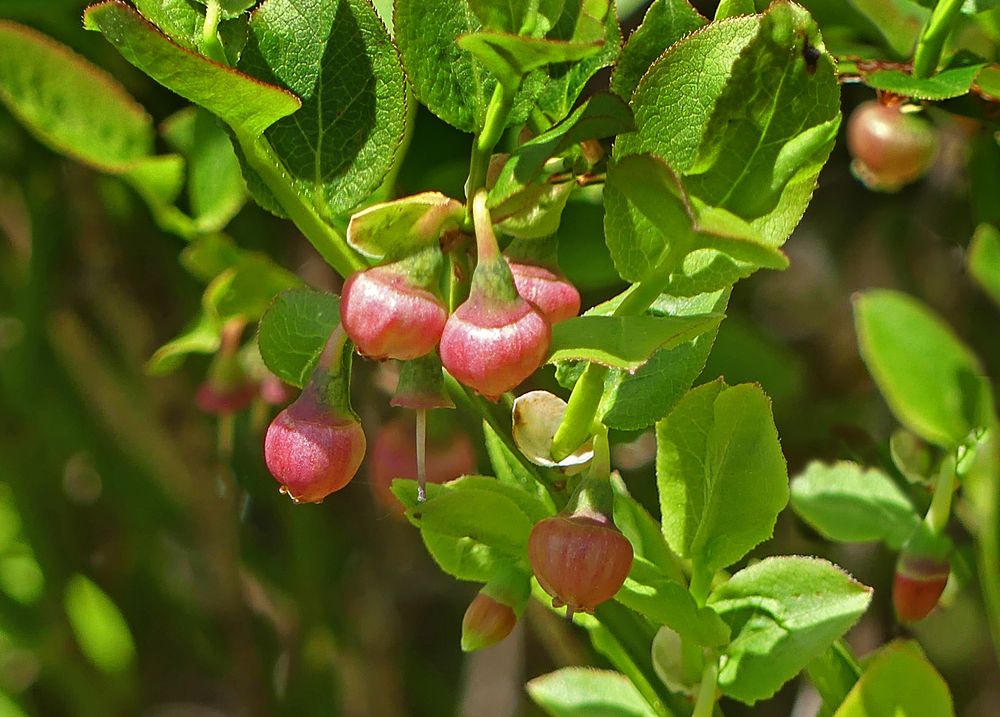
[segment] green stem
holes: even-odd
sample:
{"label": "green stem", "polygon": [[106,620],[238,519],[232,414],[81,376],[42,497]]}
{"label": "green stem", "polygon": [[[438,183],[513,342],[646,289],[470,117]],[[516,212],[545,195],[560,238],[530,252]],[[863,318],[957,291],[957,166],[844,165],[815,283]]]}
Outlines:
{"label": "green stem", "polygon": [[352,250],[342,235],[322,218],[313,206],[306,202],[288,181],[288,172],[268,142],[264,137],[254,137],[244,132],[236,131],[236,137],[250,167],[258,173],[290,218],[320,254],[343,278],[367,267],[359,255]]}
{"label": "green stem", "polygon": [[418,488],[417,497],[418,502],[423,502],[426,498],[426,458],[425,454],[426,444],[426,420],[427,410],[422,408],[416,410],[416,448]]}
{"label": "green stem", "polygon": [[689,591],[697,603],[699,607],[703,607],[711,590],[714,574],[712,571],[707,570],[700,564],[694,563],[692,567],[692,574],[689,586]]}
{"label": "green stem", "polygon": [[939,63],[944,44],[951,32],[960,13],[964,0],[939,0],[921,34],[915,50],[913,64],[913,76],[919,78],[926,78],[934,74]]}
{"label": "green stem", "polygon": [[947,524],[950,516],[952,500],[954,492],[955,472],[955,457],[949,454],[942,461],[939,471],[939,475],[935,485],[931,504],[925,516],[925,522],[933,535],[941,535]]}
{"label": "green stem", "polygon": [[[569,399],[567,409],[553,439],[551,455],[555,461],[560,461],[574,452],[590,435],[603,394],[607,367],[594,363],[589,363],[574,387]],[[667,252],[653,271],[646,279],[632,286],[612,315],[616,317],[637,315],[647,310],[661,294],[677,264],[686,252],[686,247],[676,242],[671,244]]]}
{"label": "green stem", "polygon": [[552,458],[556,461],[560,461],[573,453],[590,435],[604,390],[604,380],[608,370],[605,366],[590,362],[578,380],[570,396],[565,414],[554,436],[551,451]]}
{"label": "green stem", "polygon": [[206,15],[202,30],[202,48],[206,56],[222,65],[230,64],[218,35],[218,28],[221,10],[219,0],[208,0],[206,8]]}
{"label": "green stem", "polygon": [[488,106],[483,128],[473,144],[469,173],[466,187],[467,205],[471,211],[471,203],[477,192],[485,186],[490,159],[496,145],[501,137],[512,106],[516,88],[510,89],[498,81]]}
{"label": "green stem", "polygon": [[805,670],[808,677],[822,698],[825,710],[823,714],[831,714],[836,711],[861,675],[861,669],[846,643],[841,639],[836,642],[822,654],[818,656],[808,663]]}
{"label": "green stem", "polygon": [[718,658],[713,655],[706,661],[692,717],[711,717],[715,708],[718,674]]}

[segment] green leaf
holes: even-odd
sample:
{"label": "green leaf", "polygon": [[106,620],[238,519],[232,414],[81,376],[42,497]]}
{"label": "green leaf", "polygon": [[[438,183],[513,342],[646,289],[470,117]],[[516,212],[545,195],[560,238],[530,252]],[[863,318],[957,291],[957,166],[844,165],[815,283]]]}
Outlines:
{"label": "green leaf", "polygon": [[882,717],[886,715],[904,715],[908,717],[954,717],[955,711],[947,683],[928,660],[916,642],[910,641],[896,641],[884,646],[867,665],[862,675],[833,717]]}
{"label": "green leaf", "polygon": [[929,12],[910,0],[850,0],[851,4],[870,22],[870,27],[884,38],[886,44],[898,58],[907,58],[911,56],[917,39],[929,16]]}
{"label": "green leaf", "polygon": [[838,542],[856,542],[883,541],[894,550],[900,548],[921,520],[914,507],[904,494],[888,476],[874,468],[866,470],[854,463],[843,461],[830,465],[815,461],[791,482],[791,503],[796,513],[826,538]]}
{"label": "green leaf", "polygon": [[177,369],[187,355],[192,353],[211,354],[216,352],[221,344],[220,334],[221,330],[221,322],[215,312],[201,310],[189,323],[179,335],[159,348],[148,361],[145,368],[147,372],[153,375],[165,375]]}
{"label": "green leaf", "polygon": [[969,92],[978,75],[987,63],[979,62],[972,64],[947,68],[929,78],[918,78],[898,70],[880,70],[864,76],[865,83],[875,89],[921,100],[942,100],[961,96]]}
{"label": "green leaf", "polygon": [[678,558],[671,551],[664,538],[658,521],[653,518],[643,506],[630,495],[624,482],[616,472],[611,475],[612,486],[614,490],[613,511],[615,524],[632,545],[636,556],[647,560],[667,577],[679,583],[686,581]]}
{"label": "green leaf", "polygon": [[[669,248],[674,261],[698,251],[708,249],[724,253],[736,261],[753,265],[744,270],[748,272],[757,266],[780,269],[787,268],[788,260],[778,248],[768,245],[752,226],[733,214],[688,197],[679,179],[661,159],[648,154],[622,156],[609,169],[605,194],[609,209],[605,222],[609,248],[621,275],[629,281],[640,281],[656,273]],[[654,228],[654,232],[639,233],[613,223],[625,213],[619,196],[624,197]]]}
{"label": "green leaf", "polygon": [[835,565],[820,559],[794,556],[768,558],[739,572],[710,595],[708,603],[733,629],[733,638],[725,653],[719,675],[719,685],[724,694],[748,704],[768,698],[847,631],[865,611],[871,599],[872,589],[857,582]]}
{"label": "green leaf", "polygon": [[[494,218],[502,232],[514,237],[526,239],[539,239],[550,236],[556,233],[561,223],[562,213],[577,185],[572,181],[553,183],[542,181],[533,183],[512,202],[505,207],[509,212],[505,216],[500,212],[493,213]],[[515,211],[511,211],[511,205],[521,205]]]}
{"label": "green leaf", "polygon": [[135,647],[128,624],[114,602],[93,582],[84,576],[76,574],[67,581],[64,598],[64,608],[76,641],[84,655],[94,666],[107,673],[119,673],[128,669],[135,659]]}
{"label": "green leaf", "polygon": [[188,196],[191,208],[199,230],[206,232],[220,231],[239,212],[246,200],[246,186],[230,139],[216,119],[205,111],[199,110],[193,114],[191,145],[190,151],[185,154],[189,169]]}
{"label": "green leaf", "polygon": [[552,327],[551,353],[547,362],[551,363],[568,360],[581,360],[592,361],[606,366],[633,371],[645,364],[657,350],[674,348],[718,327],[723,317],[719,314],[688,316],[581,316],[558,323]]}
{"label": "green leaf", "polygon": [[528,681],[526,688],[530,697],[551,717],[658,717],[633,684],[623,675],[615,672],[577,667],[567,667]]}
{"label": "green leaf", "polygon": [[[502,216],[513,211],[509,205],[515,196],[542,174],[546,163],[550,158],[563,155],[571,151],[577,143],[590,139],[602,139],[633,130],[634,126],[631,110],[618,98],[607,93],[599,93],[590,98],[567,118],[554,127],[518,147],[504,165],[490,193],[490,204],[494,216]],[[519,200],[514,206],[518,207],[525,202]]]}
{"label": "green leaf", "polygon": [[967,260],[969,271],[994,302],[1000,305],[1000,231],[989,225],[984,224],[978,227],[968,250]]}
{"label": "green leaf", "polygon": [[464,207],[461,203],[438,192],[425,192],[368,207],[352,216],[346,234],[347,242],[359,252],[373,259],[405,256],[419,249],[439,242],[441,228],[448,223],[456,223],[464,218]]}
{"label": "green leaf", "polygon": [[26,606],[34,605],[43,597],[45,586],[44,574],[30,547],[25,543],[17,542],[0,557],[0,588],[14,600]]}
{"label": "green leaf", "polygon": [[332,294],[306,289],[295,289],[280,293],[261,318],[257,338],[261,356],[269,370],[285,382],[297,387],[302,387],[309,376],[329,336],[339,322],[339,297]]}
{"label": "green leaf", "polygon": [[[207,55],[206,40],[204,30],[206,15],[204,4],[200,7],[192,0],[133,0],[137,10],[172,40],[183,47],[203,55]],[[230,62],[235,63],[246,41],[246,18],[235,19],[231,15],[227,20],[225,12],[216,32]]]}
{"label": "green leaf", "polygon": [[754,14],[757,11],[755,5],[754,0],[720,0],[715,16],[716,21],[722,20],[731,17],[742,15]]}
{"label": "green leaf", "polygon": [[544,508],[547,514],[555,514],[556,508],[551,497],[543,485],[526,469],[493,429],[485,419],[483,425],[483,433],[488,456],[498,481],[517,487],[528,493],[539,501]]}
{"label": "green leaf", "polygon": [[[289,89],[302,99],[302,109],[293,116],[275,122],[264,134],[287,171],[291,185],[328,219],[347,213],[372,195],[397,161],[407,122],[406,80],[395,47],[368,0],[267,0],[251,16],[249,41],[239,67],[252,76]],[[249,188],[265,207],[275,212],[279,206],[260,181],[249,181]]]}
{"label": "green leaf", "polygon": [[[468,538],[516,560],[526,559],[528,538],[535,520],[546,517],[548,511],[525,492],[502,483],[493,478],[478,476],[467,476],[443,485],[427,484],[427,500],[418,504],[416,498],[416,481],[396,479],[392,485],[393,493],[408,507],[407,516],[416,527],[441,535],[456,538]],[[537,516],[533,519],[526,510],[530,510]]]}
{"label": "green leaf", "polygon": [[706,647],[716,647],[726,644],[729,639],[730,629],[713,609],[705,607],[699,608],[691,594],[683,585],[667,577],[650,562],[638,557],[634,559],[632,570],[615,599],[658,625],[664,625],[671,628],[685,639]]}
{"label": "green leaf", "polygon": [[238,71],[215,63],[183,49],[166,38],[150,23],[128,6],[116,0],[111,0],[91,6],[85,13],[84,22],[87,29],[98,30],[121,52],[124,58],[154,79],[188,100],[205,108],[233,127],[254,136],[258,135],[279,119],[295,112],[301,105],[299,99],[287,91],[260,81]]}
{"label": "green leaf", "polygon": [[[574,107],[582,91],[590,80],[600,69],[613,65],[620,51],[622,37],[617,15],[607,0],[589,0],[579,3],[575,0],[568,5],[552,31],[548,35],[549,39],[571,42],[587,42],[604,41],[598,52],[579,61],[550,65],[543,87],[537,97],[537,106],[540,112],[553,123],[567,116]],[[603,35],[598,28],[600,16],[604,16]]]}
{"label": "green leaf", "polygon": [[721,379],[693,390],[677,404],[668,416],[657,424],[657,475],[664,535],[673,550],[711,573],[734,563],[759,543],[771,536],[777,516],[788,500],[787,472],[770,409],[770,402],[758,386],[748,384],[727,388]]}
{"label": "green leaf", "polygon": [[595,54],[601,49],[603,41],[581,42],[570,42],[526,37],[495,32],[482,31],[460,36],[457,41],[458,47],[471,53],[504,85],[515,92],[522,77],[534,70],[555,63],[576,61]]}
{"label": "green leaf", "polygon": [[510,558],[500,551],[490,546],[467,537],[458,538],[422,528],[421,535],[428,552],[440,568],[447,574],[458,579],[486,584],[492,578],[499,566],[509,562]]}
{"label": "green leaf", "polygon": [[173,154],[146,157],[138,160],[123,173],[124,178],[144,199],[152,207],[167,208],[176,201],[183,187],[185,175],[185,161],[181,156]]}
{"label": "green leaf", "polygon": [[961,444],[973,429],[982,426],[989,409],[989,394],[982,380],[983,372],[977,358],[938,317],[917,301],[895,291],[873,289],[854,299],[855,324],[862,357],[894,415],[909,429],[929,442],[948,448]]}
{"label": "green leaf", "polygon": [[[665,416],[690,388],[704,367],[718,331],[713,329],[688,342],[671,349],[662,349],[653,354],[649,361],[633,373],[617,370],[609,372],[605,380],[605,394],[601,404],[602,420],[610,427],[625,430],[646,428]],[[677,298],[664,295],[653,304],[650,313],[661,316],[691,316],[708,313],[721,313],[725,311],[729,297],[729,289],[690,298]],[[610,301],[602,310],[610,310],[613,305]]]}
{"label": "green leaf", "polygon": [[656,0],[648,8],[641,24],[630,36],[624,47],[611,79],[611,91],[628,100],[642,77],[657,58],[676,42],[704,25],[707,21],[685,0]]}
{"label": "green leaf", "polygon": [[[465,0],[396,0],[394,20],[396,39],[408,77],[419,100],[444,121],[465,132],[476,132],[484,126],[486,109],[498,81],[471,53],[460,48],[456,42],[459,37],[480,31],[483,27]],[[541,88],[539,82],[526,82],[515,102],[515,110],[508,119],[508,125],[523,121],[530,107],[529,102]]]}
{"label": "green leaf", "polygon": [[[824,49],[814,23],[805,11],[791,3],[774,3],[764,15],[732,18],[712,24],[676,43],[651,66],[631,98],[638,131],[622,136],[615,145],[615,158],[648,152],[661,158],[678,177],[689,195],[709,206],[724,209],[749,223],[765,245],[780,247],[798,223],[815,187],[816,178],[833,145],[839,120],[839,90],[831,59]],[[688,257],[681,273],[672,280],[671,293],[697,293],[717,288],[748,274],[748,268],[709,251]],[[662,238],[649,220],[606,191],[608,237],[636,235],[630,242],[645,246],[662,246]],[[622,274],[631,280],[633,269]]]}
{"label": "green leaf", "polygon": [[0,20],[0,101],[43,143],[52,149],[105,172],[120,174],[153,151],[153,130],[151,118],[112,77],[63,46],[35,31],[12,22]]}

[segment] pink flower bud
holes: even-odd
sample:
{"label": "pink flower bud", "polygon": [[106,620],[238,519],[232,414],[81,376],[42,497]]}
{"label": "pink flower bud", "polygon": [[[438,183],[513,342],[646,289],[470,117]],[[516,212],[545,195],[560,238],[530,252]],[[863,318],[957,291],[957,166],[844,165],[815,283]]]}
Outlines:
{"label": "pink flower bud", "polygon": [[279,413],[267,428],[267,435],[264,440],[264,458],[267,468],[282,486],[282,491],[286,493],[297,503],[316,503],[347,485],[357,472],[365,455],[365,435],[359,422],[338,420],[313,406],[299,404],[300,399]]}
{"label": "pink flower bud", "polygon": [[461,383],[494,400],[526,379],[543,363],[547,355],[551,336],[550,324],[535,307],[519,296],[507,301],[493,300],[474,290],[472,296],[455,311],[446,323],[439,348],[443,366]]}
{"label": "pink flower bud", "polygon": [[948,580],[950,569],[949,561],[934,557],[913,555],[904,549],[899,556],[893,583],[892,595],[894,608],[898,619],[901,623],[915,622],[924,619],[936,606]]}
{"label": "pink flower bud", "polygon": [[631,544],[610,520],[580,515],[559,515],[537,522],[530,535],[528,548],[530,564],[540,585],[552,597],[554,606],[566,605],[574,612],[592,612],[597,605],[613,597],[622,586],[632,566],[633,552]]}
{"label": "pink flower bud", "polygon": [[577,316],[581,305],[581,298],[577,288],[563,276],[542,266],[507,260],[518,292],[521,297],[535,305],[552,324]]}
{"label": "pink flower bud", "polygon": [[469,652],[494,645],[507,637],[516,625],[517,616],[512,608],[481,592],[471,602],[463,617],[461,645],[463,651]]}
{"label": "pink flower bud", "polygon": [[347,333],[361,354],[374,359],[392,358],[402,360],[410,360],[431,352],[437,344],[448,317],[445,305],[435,294],[414,284],[405,273],[399,272],[389,266],[379,266],[352,275],[344,285],[340,309],[342,323]]}

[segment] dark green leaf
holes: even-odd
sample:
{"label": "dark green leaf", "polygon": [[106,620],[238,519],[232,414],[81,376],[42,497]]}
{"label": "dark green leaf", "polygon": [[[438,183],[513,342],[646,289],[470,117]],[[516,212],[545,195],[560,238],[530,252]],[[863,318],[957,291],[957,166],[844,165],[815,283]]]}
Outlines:
{"label": "dark green leaf", "polygon": [[[397,53],[385,29],[368,0],[268,0],[253,13],[248,44],[239,68],[272,84],[284,86],[302,98],[302,109],[293,116],[277,122],[264,133],[288,172],[291,184],[329,219],[345,214],[369,197],[395,165],[407,123],[406,81]],[[278,205],[258,181],[249,183],[251,189],[265,207],[275,211]]]}
{"label": "dark green leaf", "polygon": [[885,715],[905,715],[909,717],[954,717],[955,711],[947,683],[927,659],[918,644],[912,641],[895,641],[882,648],[868,664],[860,678],[833,717],[881,717]]}
{"label": "dark green leaf", "polygon": [[533,679],[527,683],[528,695],[552,717],[659,717],[646,702],[633,684],[623,674],[589,668],[569,667]]}
{"label": "dark green leaf", "polygon": [[628,578],[614,599],[641,614],[655,624],[668,626],[685,639],[706,647],[717,647],[728,643],[730,629],[712,608],[699,608],[689,591],[682,584],[670,579],[649,562],[637,557]]}
{"label": "dark green leaf", "polygon": [[626,99],[630,98],[640,80],[655,60],[674,43],[705,24],[706,20],[685,0],[656,0],[649,7],[640,26],[632,33],[623,49],[611,79],[611,90]]}
{"label": "dark green leaf", "polygon": [[862,357],[889,406],[899,421],[927,441],[949,448],[962,444],[972,430],[983,425],[989,410],[989,393],[982,380],[983,371],[976,356],[953,334],[949,327],[923,305],[901,293],[887,290],[872,290],[855,299],[855,323]]}
{"label": "dark green leaf", "polygon": [[153,130],[151,118],[112,77],[63,46],[35,31],[12,22],[0,20],[0,101],[42,142],[54,150],[106,172],[121,173],[153,151]]}
{"label": "dark green leaf", "polygon": [[875,469],[864,470],[855,463],[844,461],[829,465],[814,461],[791,483],[791,503],[796,513],[828,539],[840,542],[863,542],[881,540],[894,549],[900,548],[920,521],[920,517],[905,495],[887,475]]}
{"label": "dark green leaf", "polygon": [[184,49],[164,37],[156,28],[128,6],[117,0],[111,0],[89,7],[84,16],[85,27],[102,32],[127,60],[157,81],[183,97],[205,108],[232,126],[255,137],[279,119],[295,112],[302,105],[296,96],[280,88],[260,81],[233,69],[219,65]]}
{"label": "dark green leaf", "polygon": [[728,388],[719,380],[694,389],[677,404],[668,416],[657,424],[657,475],[664,535],[673,550],[712,573],[737,561],[758,544],[771,536],[777,516],[788,500],[787,470],[771,415],[770,402],[758,386],[747,384]]}
{"label": "dark green leaf", "polygon": [[[606,0],[589,0],[578,5],[575,1],[569,4],[556,26],[548,36],[552,39],[580,42],[604,41],[600,51],[577,62],[561,63],[550,66],[543,87],[537,98],[538,109],[549,121],[556,122],[567,116],[574,107],[581,92],[592,77],[602,68],[612,65],[618,56],[621,44],[621,31],[617,15]],[[594,19],[602,13],[606,13],[603,34],[592,34]]]}
{"label": "dark green leaf", "polygon": [[968,257],[967,261],[970,272],[982,288],[987,292],[994,302],[1000,305],[1000,231],[990,225],[981,225],[977,230],[968,251]]}
{"label": "dark green leaf", "polygon": [[633,371],[645,364],[657,350],[674,348],[718,327],[723,316],[719,314],[688,316],[580,316],[553,325],[549,362],[572,360],[592,361],[607,366]]}
{"label": "dark green leaf", "polygon": [[848,630],[866,609],[871,599],[872,590],[854,580],[835,565],[819,559],[793,556],[766,559],[739,572],[710,595],[708,603],[732,628],[734,633],[719,674],[719,685],[724,694],[749,704],[769,697]]}
{"label": "dark green leaf", "polygon": [[258,343],[261,355],[269,370],[285,382],[300,388],[307,379],[327,340],[339,321],[339,299],[336,295],[307,289],[296,289],[283,292],[277,296],[261,319],[258,331]]}
{"label": "dark green leaf", "polygon": [[[480,31],[483,27],[465,0],[396,0],[394,20],[396,39],[408,77],[419,100],[444,121],[465,132],[475,132],[483,127],[487,106],[497,83],[491,73],[467,51],[461,49],[456,42],[459,37]],[[523,121],[530,107],[531,101],[540,89],[543,78],[539,77],[525,81],[515,103],[515,110],[508,120],[508,125]]]}

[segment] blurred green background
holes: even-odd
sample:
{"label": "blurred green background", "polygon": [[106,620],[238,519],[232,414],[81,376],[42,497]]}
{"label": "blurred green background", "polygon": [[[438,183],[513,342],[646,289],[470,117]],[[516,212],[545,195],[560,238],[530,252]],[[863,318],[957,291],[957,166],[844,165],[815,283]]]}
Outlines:
{"label": "blurred green background", "polygon": [[[0,107],[0,716],[293,715],[502,717],[541,714],[524,698],[523,681],[560,665],[602,663],[582,635],[536,604],[510,640],[470,658],[459,652],[460,619],[476,588],[444,577],[428,558],[415,531],[374,500],[365,466],[352,484],[320,507],[294,505],[278,493],[261,460],[261,415],[238,416],[232,451],[220,451],[217,421],[197,410],[192,399],[210,360],[194,357],[171,377],[148,377],[143,363],[195,315],[203,287],[177,261],[183,242],[157,229],[145,205],[125,184],[62,158],[38,143]],[[886,440],[895,426],[858,357],[850,309],[851,292],[875,286],[906,290],[942,313],[992,370],[1000,365],[1000,316],[964,274],[963,251],[977,221],[1000,223],[1000,199],[979,188],[1000,176],[1000,146],[940,112],[935,116],[944,150],[928,178],[896,195],[874,195],[852,178],[843,144],[838,145],[806,217],[786,247],[793,266],[786,273],[761,273],[739,285],[703,379],[724,375],[730,383],[759,380],[774,400],[776,421],[793,476],[809,459],[845,457],[889,468]],[[1000,715],[1000,679],[977,591],[968,586],[946,597],[946,605],[913,632],[950,684],[962,717]],[[81,0],[0,0],[0,16],[34,26],[114,74],[159,123],[185,104],[123,61],[100,35],[81,30]],[[896,635],[888,589],[895,557],[879,547],[830,546],[786,510],[775,535],[757,554],[797,553],[827,556],[876,589],[874,605],[848,638],[860,656]],[[586,306],[620,291],[602,244],[599,203],[584,191],[571,203],[560,232],[564,270],[584,289]],[[470,141],[423,111],[397,189],[402,194],[434,188],[460,197]],[[262,250],[316,287],[337,289],[337,280],[290,225],[249,204],[227,229],[243,247]],[[615,456],[633,493],[655,508],[649,436],[620,435]],[[391,417],[379,368],[357,361],[354,401],[371,437]],[[794,681],[771,702],[750,709],[727,702],[727,715],[812,715],[817,704],[809,689]],[[844,112],[872,95],[860,86],[844,86]],[[632,27],[639,2],[621,3]],[[709,15],[715,3],[694,3]]]}

